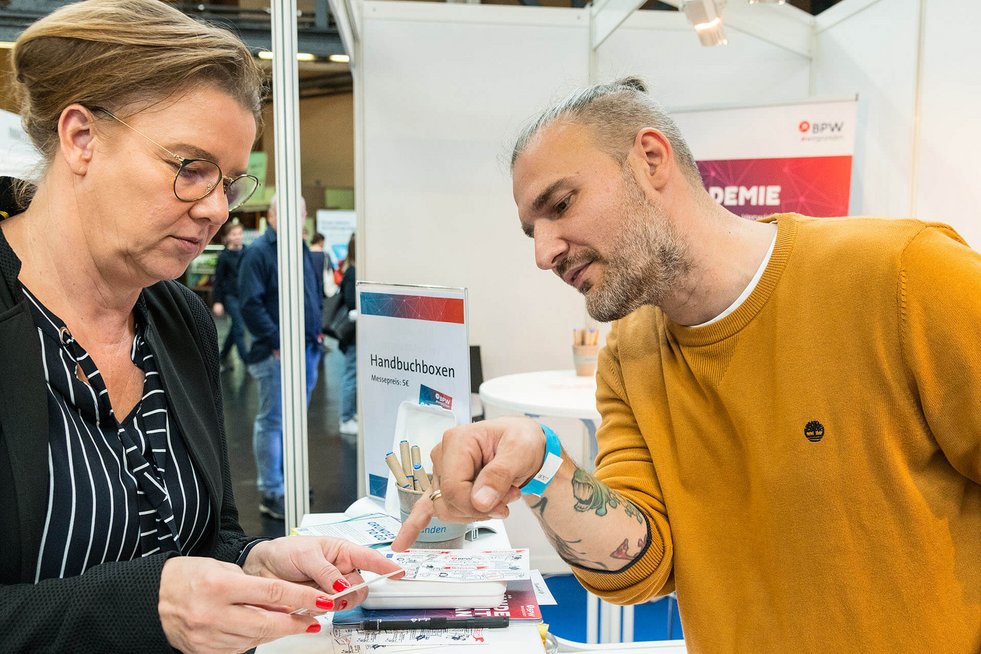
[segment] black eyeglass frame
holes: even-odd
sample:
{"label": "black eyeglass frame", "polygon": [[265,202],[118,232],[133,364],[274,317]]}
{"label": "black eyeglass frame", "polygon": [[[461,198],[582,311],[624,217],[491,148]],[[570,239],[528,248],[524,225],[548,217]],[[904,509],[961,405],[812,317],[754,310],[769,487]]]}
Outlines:
{"label": "black eyeglass frame", "polygon": [[[104,107],[92,105],[87,107],[90,111],[103,113],[139,135],[172,157],[180,165],[176,171],[172,185],[173,193],[178,200],[189,203],[198,202],[211,194],[220,183],[227,200],[228,196],[228,189],[235,183],[243,179],[249,179],[253,184],[253,189],[248,193],[243,195],[242,200],[234,204],[229,203],[228,208],[229,212],[245,204],[252,196],[259,187],[259,179],[253,175],[247,173],[231,178],[224,175],[218,163],[207,159],[196,158],[191,159],[180,156],[120,118]],[[197,162],[203,162],[214,166],[218,172],[218,178],[213,185],[209,186],[207,191],[198,197],[192,198],[182,198],[177,189],[178,178],[186,166]]]}

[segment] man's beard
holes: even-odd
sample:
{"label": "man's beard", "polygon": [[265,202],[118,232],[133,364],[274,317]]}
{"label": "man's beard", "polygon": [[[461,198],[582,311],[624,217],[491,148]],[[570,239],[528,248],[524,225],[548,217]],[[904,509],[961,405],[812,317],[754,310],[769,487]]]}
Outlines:
{"label": "man's beard", "polygon": [[623,202],[615,209],[617,216],[613,223],[621,228],[622,232],[614,242],[609,256],[605,258],[590,247],[578,252],[572,262],[563,262],[563,272],[587,262],[600,262],[605,264],[603,275],[596,285],[585,281],[579,290],[586,297],[586,309],[594,319],[604,322],[620,319],[645,304],[661,306],[665,298],[676,289],[692,268],[686,244],[680,237],[660,206],[651,202],[644,194],[628,168],[624,167],[624,187]]}

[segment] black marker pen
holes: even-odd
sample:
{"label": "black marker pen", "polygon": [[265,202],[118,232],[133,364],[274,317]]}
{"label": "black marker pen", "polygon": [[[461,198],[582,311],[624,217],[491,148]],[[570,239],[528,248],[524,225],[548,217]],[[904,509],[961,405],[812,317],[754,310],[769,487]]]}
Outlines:
{"label": "black marker pen", "polygon": [[505,628],[509,626],[509,616],[493,616],[487,617],[451,618],[441,617],[389,620],[378,619],[372,620],[365,620],[349,626],[358,628],[364,631],[415,630],[421,629],[430,630],[435,630],[459,628],[467,629],[484,628]]}

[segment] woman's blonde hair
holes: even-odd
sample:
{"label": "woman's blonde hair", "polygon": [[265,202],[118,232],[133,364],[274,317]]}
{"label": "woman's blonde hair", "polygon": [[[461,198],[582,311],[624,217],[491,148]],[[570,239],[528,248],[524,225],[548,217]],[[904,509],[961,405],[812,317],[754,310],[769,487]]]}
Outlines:
{"label": "woman's blonde hair", "polygon": [[11,57],[16,91],[24,128],[43,157],[44,167],[50,163],[58,146],[58,123],[63,109],[72,103],[116,109],[139,103],[149,105],[199,84],[213,85],[233,97],[254,115],[260,126],[264,75],[248,48],[229,31],[194,20],[160,0],[89,0],[62,7],[28,27],[17,40]]}

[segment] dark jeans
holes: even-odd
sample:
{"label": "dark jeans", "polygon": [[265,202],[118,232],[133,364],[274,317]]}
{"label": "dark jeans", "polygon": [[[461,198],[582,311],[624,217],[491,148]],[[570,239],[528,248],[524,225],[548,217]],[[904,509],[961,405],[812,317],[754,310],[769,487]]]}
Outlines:
{"label": "dark jeans", "polygon": [[[257,486],[261,495],[283,496],[284,489],[282,423],[282,384],[280,360],[270,355],[264,360],[248,366],[249,373],[258,381],[258,406],[253,429],[253,448],[257,472]],[[307,343],[305,353],[307,395],[307,407],[318,376],[318,366],[322,355],[319,344]]]}
{"label": "dark jeans", "polygon": [[356,345],[353,343],[348,346],[344,353],[345,365],[342,379],[340,417],[340,421],[343,422],[354,419],[357,413],[357,354]]}
{"label": "dark jeans", "polygon": [[237,350],[240,358],[245,361],[247,350],[244,332],[244,324],[241,309],[241,304],[238,296],[226,296],[224,306],[226,313],[230,320],[230,327],[227,335],[220,352],[220,357],[223,361],[228,355],[234,345]]}

